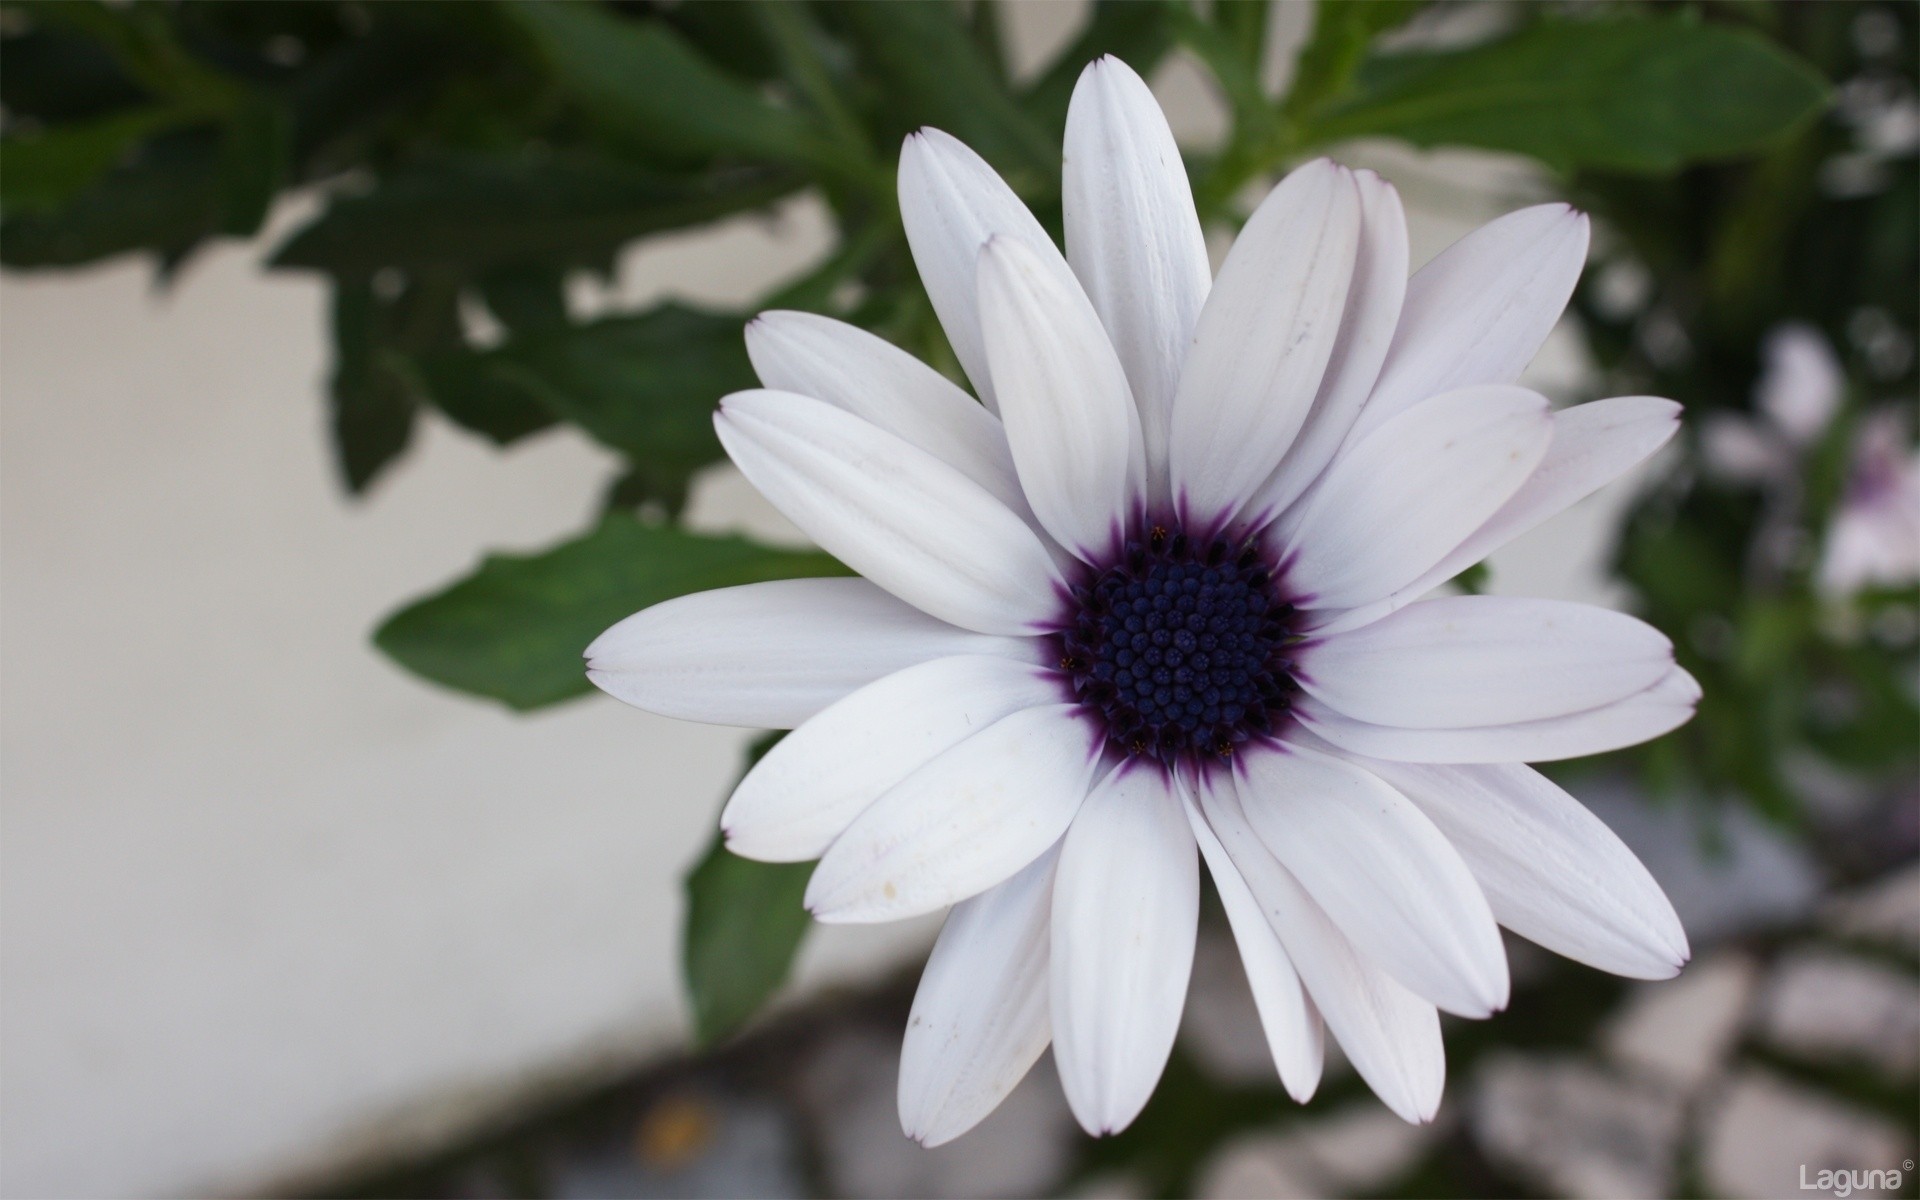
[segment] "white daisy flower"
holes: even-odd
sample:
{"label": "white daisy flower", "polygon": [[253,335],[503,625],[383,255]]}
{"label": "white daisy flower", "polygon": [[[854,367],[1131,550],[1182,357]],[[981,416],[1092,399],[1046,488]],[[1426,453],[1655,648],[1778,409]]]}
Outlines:
{"label": "white daisy flower", "polygon": [[1128,1126],[1149,1098],[1170,1052],[1187,990],[1205,859],[1238,941],[1282,1082],[1303,1101],[1316,1089],[1328,1029],[1367,1082],[1404,1119],[1432,1118],[1445,1074],[1437,1011],[1482,1018],[1506,1004],[1509,981],[1498,924],[1580,961],[1635,978],[1670,977],[1689,954],[1679,920],[1647,871],[1601,821],[1524,763],[1592,754],[1650,739],[1688,720],[1699,694],[1659,632],[1628,616],[1567,602],[1423,595],[1641,461],[1675,432],[1678,406],[1648,396],[1610,399],[1559,412],[1513,382],[1557,320],[1585,260],[1587,220],[1560,204],[1523,210],[1480,228],[1408,280],[1407,232],[1392,186],[1322,160],[1295,170],[1260,205],[1214,277],[1177,147],[1145,83],[1111,57],[1086,70],[1071,101],[1064,171],[1066,256],[982,158],[934,129],[908,139],[898,175],[904,226],[924,284],[980,402],[898,349],[852,326],[796,312],[764,313],[746,334],[764,389],[725,397],[715,423],[733,463],[796,525],[864,578],[771,582],[676,598],[622,621],[588,648],[590,677],[613,696],[670,717],[794,730],[743,779],[721,817],[730,849],[751,859],[818,862],[806,903],[822,922],[883,922],[952,907],[921,982],[906,1034],[898,1096],[904,1130],[930,1146],[964,1133],[997,1105],[1050,1043],[1073,1112],[1096,1135]]}

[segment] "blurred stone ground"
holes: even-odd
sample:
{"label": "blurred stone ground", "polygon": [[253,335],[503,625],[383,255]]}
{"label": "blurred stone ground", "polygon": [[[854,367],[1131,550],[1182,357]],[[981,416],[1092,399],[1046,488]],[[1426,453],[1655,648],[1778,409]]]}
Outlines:
{"label": "blurred stone ground", "polygon": [[1667,887],[1691,933],[1696,957],[1679,979],[1658,985],[1622,982],[1512,941],[1515,991],[1510,1010],[1489,1022],[1448,1021],[1449,1092],[1435,1125],[1414,1129],[1393,1118],[1337,1060],[1311,1105],[1296,1106],[1278,1089],[1237,960],[1215,912],[1204,931],[1180,1044],[1155,1100],[1126,1134],[1094,1143],[1079,1133],[1045,1059],[995,1115],[959,1142],[928,1152],[900,1136],[893,1103],[899,1041],[914,983],[910,974],[869,993],[830,995],[713,1052],[658,1064],[628,1079],[576,1091],[412,1161],[371,1164],[349,1175],[290,1183],[286,1195],[498,1197],[1126,1197],[1499,1196],[1767,1198],[1804,1195],[1822,1171],[1899,1171],[1896,1187],[1854,1186],[1852,1195],[1920,1195],[1912,1158],[1920,1147],[1920,850],[1914,796],[1824,811],[1806,839],[1788,839],[1738,810],[1711,821],[1587,785],[1582,796],[1639,851]]}

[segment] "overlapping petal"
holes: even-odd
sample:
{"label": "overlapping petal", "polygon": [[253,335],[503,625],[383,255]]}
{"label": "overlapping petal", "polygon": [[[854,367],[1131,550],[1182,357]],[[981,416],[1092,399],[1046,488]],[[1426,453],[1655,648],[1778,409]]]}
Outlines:
{"label": "overlapping petal", "polygon": [[957,358],[989,411],[998,412],[997,393],[987,359],[976,291],[976,269],[979,250],[994,235],[1012,236],[1066,266],[1057,248],[1033,215],[986,161],[964,144],[942,131],[928,128],[908,137],[902,149],[898,177],[898,193],[904,229],[920,278]]}
{"label": "overlapping petal", "polygon": [[1363,954],[1416,993],[1448,1012],[1480,1018],[1506,1006],[1509,984],[1505,954],[1492,913],[1466,865],[1432,823],[1390,785],[1348,761],[1299,745],[1251,744],[1236,756],[1235,785],[1244,813],[1265,844]]}
{"label": "overlapping petal", "polygon": [[1056,842],[1066,830],[1088,792],[1099,757],[1100,736],[1072,704],[1056,704],[1013,713],[940,754],[885,793],[856,818],[825,854],[808,885],[806,904],[819,920],[837,923],[872,923],[919,915],[973,896],[1011,876]]}
{"label": "overlapping petal", "polygon": [[714,423],[726,452],[757,490],[827,551],[884,589],[942,620],[977,632],[1018,635],[1034,632],[1051,616],[1058,577],[1046,546],[1024,521],[960,471],[893,435],[823,401],[782,392],[752,391],[727,396]]}
{"label": "overlapping petal", "polygon": [[1289,174],[1256,209],[1225,260],[1197,320],[1173,408],[1168,460],[1175,505],[1196,526],[1230,519],[1278,465],[1307,418],[1338,337],[1353,275],[1360,232],[1360,197],[1351,172],[1320,159]]}
{"label": "overlapping petal", "polygon": [[1182,800],[1191,829],[1209,869],[1235,939],[1268,1045],[1284,1087],[1295,1100],[1304,1104],[1316,1092],[1324,1068],[1324,1022],[1306,992],[1269,917],[1192,798],[1191,792],[1182,788]]}
{"label": "overlapping petal", "polygon": [[1282,557],[1288,587],[1303,607],[1340,609],[1377,601],[1410,583],[1457,546],[1513,496],[1545,455],[1553,430],[1545,398],[1516,386],[1469,387],[1426,400],[1343,449],[1329,466],[1288,531]]}
{"label": "overlapping petal", "polygon": [[1333,616],[1323,627],[1326,632],[1356,627],[1415,600],[1518,537],[1617,479],[1660,449],[1678,431],[1680,407],[1671,401],[1644,395],[1599,400],[1554,412],[1552,438],[1544,457],[1513,496],[1473,533],[1419,577],[1384,600]]}
{"label": "overlapping petal", "polygon": [[1212,280],[1205,242],[1181,156],[1163,114],[1144,81],[1129,67],[1109,55],[1088,66],[1074,90],[1066,123],[1062,202],[1068,259],[1118,353],[1140,414],[1148,476],[1157,483],[1156,503],[1167,501],[1165,477],[1171,408],[1192,333]]}
{"label": "overlapping petal", "polygon": [[1230,776],[1220,774],[1203,781],[1198,793],[1201,813],[1279,938],[1320,1014],[1360,1075],[1391,1110],[1409,1122],[1429,1122],[1436,1113],[1445,1080],[1445,1061],[1437,1010],[1362,956],[1295,877],[1278,860],[1248,822]]}
{"label": "overlapping petal", "polygon": [[1588,756],[1644,742],[1677,728],[1692,717],[1701,695],[1698,683],[1683,669],[1675,665],[1651,687],[1615,703],[1568,715],[1501,725],[1443,729],[1390,727],[1357,720],[1333,711],[1310,696],[1301,698],[1294,711],[1310,730],[1341,749],[1364,756],[1406,762],[1451,764],[1541,762]]}
{"label": "overlapping petal", "polygon": [[1420,269],[1409,282],[1399,325],[1376,386],[1354,430],[1361,436],[1431,396],[1462,387],[1513,382],[1537,353],[1565,308],[1584,265],[1589,236],[1588,217],[1564,204],[1548,204],[1512,212],[1472,231]]}
{"label": "overlapping petal", "polygon": [[806,861],[820,857],[853,820],[877,798],[939,754],[1015,711],[1059,702],[1061,689],[1049,671],[1011,658],[966,655],[936,659],[893,673],[830,705],[769,750],[738,784],[720,819],[729,850],[745,857],[766,861]]}
{"label": "overlapping petal", "polygon": [[1257,527],[1292,504],[1319,476],[1350,431],[1372,389],[1398,323],[1407,284],[1409,246],[1405,215],[1396,189],[1373,172],[1363,170],[1354,172],[1362,212],[1354,273],[1338,335],[1311,409],[1291,447],[1243,510],[1248,525]]}
{"label": "overlapping petal", "polygon": [[1050,1038],[1048,980],[1052,890],[1058,851],[1052,848],[1008,880],[954,907],[948,916],[921,977],[908,1020],[901,1058],[897,1097],[900,1120],[905,1134],[931,1148],[969,1131],[1010,1093],[1045,1049]]}
{"label": "overlapping petal", "polygon": [[808,396],[838,406],[958,469],[1014,511],[1026,515],[1027,505],[1001,423],[962,389],[907,352],[858,327],[817,314],[776,310],[762,313],[746,326],[746,345],[754,368],[765,388]]}
{"label": "overlapping petal", "polygon": [[860,687],[907,666],[945,655],[978,654],[1032,658],[1030,639],[979,634],[941,622],[860,578],[826,578],[771,581],[690,594],[645,609],[609,628],[586,649],[587,674],[597,687],[632,705],[673,718],[756,728],[790,729]]}
{"label": "overlapping petal", "polygon": [[1690,955],[1685,931],[1664,892],[1634,854],[1607,826],[1565,791],[1530,767],[1513,764],[1438,766],[1366,760],[1365,767],[1411,798],[1448,838],[1474,872],[1499,923],[1551,950],[1606,971],[1633,978],[1662,979],[1675,975]]}
{"label": "overlapping petal", "polygon": [[1145,474],[1139,418],[1122,366],[1092,306],[1070,272],[1055,257],[1050,261],[1017,239],[995,235],[981,250],[978,276],[982,329],[1007,435],[1020,480],[1039,521],[1055,539],[1087,561],[1117,545],[1125,524],[1144,499]]}
{"label": "overlapping petal", "polygon": [[1179,1026],[1193,959],[1199,908],[1199,876],[1191,832],[1169,777],[1158,765],[1129,760],[1114,769],[1088,796],[1064,839],[1054,888],[1051,984],[1055,1057],[1069,1104],[1083,1128],[1096,1136],[1126,1128],[1143,1108],[1163,1072]]}
{"label": "overlapping petal", "polygon": [[1666,636],[1636,618],[1594,606],[1560,601],[1500,596],[1456,596],[1420,601],[1359,629],[1314,639],[1297,649],[1295,678],[1306,690],[1343,715],[1371,723],[1420,729],[1505,724],[1567,715],[1620,701],[1653,685],[1673,667],[1673,648]]}

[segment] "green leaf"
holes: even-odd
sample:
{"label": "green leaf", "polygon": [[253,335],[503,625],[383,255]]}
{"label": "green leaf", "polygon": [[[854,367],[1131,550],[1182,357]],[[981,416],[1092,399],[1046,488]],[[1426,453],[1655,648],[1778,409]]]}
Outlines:
{"label": "green leaf", "polygon": [[1018,176],[1022,190],[1056,186],[1061,152],[1056,142],[1020,108],[982,54],[955,6],[946,0],[922,0],[912,3],[870,3],[854,0],[831,5],[830,12],[845,28],[864,65],[882,84],[880,96],[891,111],[911,113],[914,125],[931,124],[959,138],[1007,174]]}
{"label": "green leaf", "polygon": [[565,292],[566,276],[564,271],[556,268],[516,264],[492,269],[480,279],[480,289],[489,311],[508,329],[518,332],[545,330],[567,326],[569,318]]}
{"label": "green leaf", "polygon": [[220,170],[222,192],[221,233],[248,238],[259,230],[289,170],[291,123],[288,113],[272,100],[261,98],[236,106],[228,121],[222,146]]}
{"label": "green leaf", "polygon": [[131,162],[110,171],[55,211],[9,213],[0,227],[0,262],[15,268],[65,268],[132,251],[149,250],[176,261],[214,232],[218,216],[217,139],[203,131],[188,131],[146,142]]}
{"label": "green leaf", "polygon": [[99,118],[56,126],[29,134],[11,135],[0,141],[0,161],[4,161],[4,171],[0,171],[0,204],[8,213],[55,211],[92,185],[152,132],[191,116],[171,107],[150,106]]}
{"label": "green leaf", "polygon": [[1346,91],[1374,36],[1407,21],[1427,0],[1322,0],[1314,7],[1314,24],[1308,41],[1301,50],[1285,106],[1290,115],[1306,112]]}
{"label": "green leaf", "polygon": [[[813,863],[764,863],[732,855],[717,835],[685,881],[688,904],[683,937],[683,966],[697,1042],[706,1045],[719,1041],[744,1025],[784,983],[811,920],[802,903]],[[749,750],[749,768],[782,736],[776,733],[760,740]]]}
{"label": "green leaf", "polygon": [[1308,133],[1317,142],[1369,135],[1398,136],[1421,146],[1463,145],[1528,154],[1558,169],[1596,167],[1647,172],[1669,172],[1690,161],[1734,156],[1764,147],[1816,113],[1827,99],[1826,85],[1810,68],[1751,32],[1676,19],[1630,18],[1541,22],[1497,42],[1457,52],[1399,54],[1372,59],[1362,68],[1358,94],[1313,123]]}
{"label": "green leaf", "polygon": [[34,21],[23,30],[0,31],[0,56],[6,67],[0,74],[0,102],[11,119],[30,118],[51,125],[103,117],[152,101],[151,94],[131,81],[113,58],[95,39],[55,24]]}
{"label": "green leaf", "polygon": [[518,2],[504,10],[550,65],[555,84],[613,137],[648,153],[691,162],[724,155],[791,164],[821,163],[834,157],[811,123],[800,114],[772,105],[751,87],[723,73],[662,21],[622,18],[596,5],[574,2]]}
{"label": "green leaf", "polygon": [[412,372],[427,400],[440,412],[459,425],[504,446],[555,424],[559,417],[524,384],[497,371],[493,362],[484,356],[468,353],[450,353],[412,361]]}
{"label": "green leaf", "polygon": [[[648,469],[649,475],[669,487],[721,455],[712,427],[713,408],[725,393],[755,386],[756,379],[744,348],[739,316],[707,313],[669,304],[637,317],[617,318],[515,338],[496,350],[477,355],[498,379],[510,381],[564,419]],[[422,366],[427,378],[445,378],[448,364],[432,360]]]}
{"label": "green leaf", "polygon": [[585,693],[590,688],[582,667],[582,651],[600,632],[635,611],[687,593],[765,580],[843,574],[845,569],[824,553],[773,548],[736,537],[703,536],[614,514],[585,536],[528,556],[489,556],[473,574],[438,593],[407,606],[384,622],[375,635],[376,644],[403,667],[449,688],[496,699],[515,709],[533,709]]}
{"label": "green leaf", "polygon": [[32,9],[33,17],[93,39],[110,55],[125,75],[157,97],[164,97],[207,115],[224,114],[246,100],[247,88],[189,54],[177,37],[166,6],[155,4],[110,4],[87,0],[69,0],[63,3],[36,4]]}
{"label": "green leaf", "polygon": [[381,346],[385,316],[369,280],[343,281],[335,287],[332,318],[335,359],[330,385],[331,423],[337,463],[348,491],[361,493],[383,469],[400,456],[411,438],[416,404],[403,379],[382,359]]}
{"label": "green leaf", "polygon": [[767,204],[799,185],[795,178],[750,172],[695,180],[665,176],[592,156],[531,154],[512,157],[446,156],[399,171],[365,194],[335,197],[323,215],[297,232],[274,254],[274,265],[346,273],[372,271],[386,266],[479,269],[496,265],[544,262],[586,266],[599,264],[624,243],[653,233],[707,223],[735,212]]}
{"label": "green leaf", "polygon": [[1265,90],[1259,33],[1265,9],[1241,0],[1229,4],[1217,7],[1211,22],[1193,8],[1176,8],[1171,15],[1172,25],[1183,44],[1205,62],[1230,104],[1236,123],[1234,141],[1277,141],[1278,115]]}
{"label": "green leaf", "polygon": [[1055,139],[1062,137],[1072,91],[1086,65],[1102,55],[1115,55],[1144,77],[1149,76],[1172,44],[1167,5],[1154,0],[1097,0],[1087,24],[1079,35],[1028,88],[1021,100],[1022,107]]}

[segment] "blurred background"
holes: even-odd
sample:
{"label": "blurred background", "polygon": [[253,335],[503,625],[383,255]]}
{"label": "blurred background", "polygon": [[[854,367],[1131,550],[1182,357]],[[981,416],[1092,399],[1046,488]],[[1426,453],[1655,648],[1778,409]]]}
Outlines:
{"label": "blurred background", "polygon": [[[869,1196],[1792,1195],[1822,1170],[1897,1171],[1855,1191],[1914,1195],[1920,1124],[1920,709],[1916,709],[1920,475],[1915,451],[1920,9],[1908,2],[1505,3],[978,0],[968,3],[29,2],[0,8],[0,1142],[4,1195]],[[1461,587],[1592,600],[1640,612],[1673,637],[1707,694],[1696,721],[1652,745],[1555,771],[1644,857],[1688,925],[1696,958],[1677,982],[1630,985],[1513,941],[1514,1004],[1492,1022],[1449,1022],[1449,1095],[1434,1126],[1407,1128],[1339,1069],[1304,1109],[1281,1093],[1223,924],[1207,914],[1185,1029],[1160,1093],[1127,1134],[1095,1143],[1078,1133],[1044,1061],[996,1116],[954,1145],[926,1152],[899,1135],[892,1089],[906,1002],[937,923],[809,929],[797,902],[806,871],[734,860],[713,845],[714,817],[753,735],[662,720],[585,693],[578,650],[613,619],[684,590],[830,568],[721,461],[706,420],[718,395],[751,382],[738,330],[760,307],[804,307],[848,318],[952,369],[900,236],[890,177],[903,133],[939,125],[993,160],[1057,234],[1059,128],[1079,69],[1109,51],[1149,76],[1184,146],[1217,253],[1278,172],[1319,152],[1382,171],[1406,197],[1417,263],[1500,211],[1563,197],[1595,214],[1594,254],[1572,310],[1524,381],[1562,402],[1649,391],[1687,406],[1683,440],[1621,484],[1516,543]]]}

